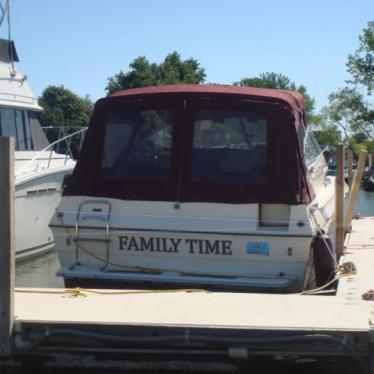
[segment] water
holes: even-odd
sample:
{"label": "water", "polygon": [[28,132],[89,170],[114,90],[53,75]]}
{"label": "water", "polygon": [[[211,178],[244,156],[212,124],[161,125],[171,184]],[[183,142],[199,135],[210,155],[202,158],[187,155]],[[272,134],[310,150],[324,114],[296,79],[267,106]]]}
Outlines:
{"label": "water", "polygon": [[374,216],[374,192],[369,192],[362,190],[360,190],[359,196],[357,202],[356,213],[358,213],[362,216]]}
{"label": "water", "polygon": [[64,284],[62,278],[54,276],[60,265],[57,254],[54,250],[44,255],[37,257],[33,259],[24,261],[16,264],[15,285],[17,287],[53,288],[63,288]]}
{"label": "water", "polygon": [[[15,281],[16,287],[40,287],[63,288],[64,286],[62,278],[54,276],[60,265],[58,257],[55,251],[52,251],[45,255],[21,263],[17,263],[16,268],[16,277]],[[374,216],[374,192],[367,192],[361,189],[358,198],[356,212],[363,216]]]}

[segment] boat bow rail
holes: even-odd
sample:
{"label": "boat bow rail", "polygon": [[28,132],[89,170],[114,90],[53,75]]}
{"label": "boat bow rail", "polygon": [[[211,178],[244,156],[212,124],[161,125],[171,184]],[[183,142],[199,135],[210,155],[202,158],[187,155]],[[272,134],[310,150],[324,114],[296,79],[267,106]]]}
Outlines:
{"label": "boat bow rail", "polygon": [[[18,170],[15,171],[16,178],[21,178],[26,176],[31,173],[35,173],[35,171],[46,171],[53,168],[62,168],[71,162],[72,162],[72,154],[70,148],[71,140],[78,136],[83,137],[87,129],[88,128],[84,128],[71,134],[65,136],[53,142],[39,152],[33,152],[33,157],[26,160],[24,165]],[[56,146],[61,144],[66,144],[67,153],[63,154],[57,153],[55,151]]]}

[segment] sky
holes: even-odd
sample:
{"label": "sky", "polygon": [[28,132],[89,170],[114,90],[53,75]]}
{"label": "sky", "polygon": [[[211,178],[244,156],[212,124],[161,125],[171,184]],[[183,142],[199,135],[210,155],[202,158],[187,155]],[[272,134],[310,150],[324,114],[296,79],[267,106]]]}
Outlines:
{"label": "sky", "polygon": [[[28,76],[30,86],[36,96],[40,96],[47,85],[62,85],[81,96],[89,95],[93,102],[104,96],[108,78],[123,70],[128,71],[130,61],[139,56],[145,56],[151,62],[161,63],[167,54],[177,50],[183,59],[194,58],[206,69],[206,82],[230,84],[245,77],[253,77],[265,72],[283,73],[297,84],[306,86],[308,93],[315,98],[317,110],[328,103],[328,95],[344,85],[349,76],[345,66],[348,54],[355,52],[359,45],[359,36],[369,20],[374,20],[374,0],[311,0],[307,1],[287,0],[185,0],[11,0],[11,34],[21,61],[17,67]],[[4,22],[0,30],[1,37],[7,36],[7,28]]]}

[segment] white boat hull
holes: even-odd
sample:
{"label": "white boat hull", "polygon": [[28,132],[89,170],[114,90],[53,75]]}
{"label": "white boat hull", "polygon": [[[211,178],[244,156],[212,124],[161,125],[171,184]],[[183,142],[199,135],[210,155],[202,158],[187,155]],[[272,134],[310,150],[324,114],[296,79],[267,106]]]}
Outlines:
{"label": "white boat hull", "polygon": [[21,180],[16,180],[15,217],[15,255],[16,261],[23,260],[38,255],[42,254],[54,248],[54,242],[53,235],[48,225],[53,214],[61,199],[61,189],[64,178],[66,174],[71,174],[73,168],[69,167],[61,170],[43,174],[37,174],[31,177]]}
{"label": "white boat hull", "polygon": [[59,274],[65,277],[83,275],[86,266],[91,268],[89,277],[102,277],[106,279],[119,279],[128,280],[169,282],[183,284],[221,284],[228,283],[238,286],[252,286],[276,288],[299,289],[304,281],[305,267],[309,254],[311,237],[302,237],[243,235],[234,235],[214,233],[179,233],[166,231],[161,233],[146,231],[118,230],[111,232],[108,253],[102,241],[94,241],[103,239],[103,231],[85,229],[80,231],[79,245],[94,253],[95,257],[79,248],[77,260],[75,248],[77,241],[73,238],[64,245],[66,231],[63,229],[55,232],[55,238],[59,252],[61,264],[72,264],[73,266],[60,269]]}
{"label": "white boat hull", "polygon": [[[177,209],[173,208],[174,203],[162,202],[132,202],[109,199],[91,199],[79,197],[64,197],[59,207],[59,211],[64,213],[54,215],[51,225],[53,231],[57,249],[62,266],[57,275],[70,278],[133,281],[146,281],[192,285],[203,284],[278,289],[290,292],[302,289],[313,233],[305,206],[292,206],[290,224],[287,228],[257,228],[257,219],[251,218],[257,215],[258,204],[248,204],[234,207],[228,204],[183,204]],[[83,207],[79,216],[76,208],[79,204]],[[114,208],[109,215],[106,207]],[[159,212],[152,216],[149,212]]]}

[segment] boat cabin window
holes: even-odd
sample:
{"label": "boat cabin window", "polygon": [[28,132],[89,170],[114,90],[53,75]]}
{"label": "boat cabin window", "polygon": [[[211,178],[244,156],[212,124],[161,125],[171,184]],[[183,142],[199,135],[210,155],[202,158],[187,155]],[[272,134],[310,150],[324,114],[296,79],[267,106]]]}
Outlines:
{"label": "boat cabin window", "polygon": [[199,182],[262,182],[265,176],[266,166],[267,122],[264,115],[243,110],[207,109],[202,109],[195,114],[192,159],[192,180]]}
{"label": "boat cabin window", "polygon": [[33,144],[31,131],[30,122],[29,113],[25,111],[22,111],[22,113],[24,124],[25,133],[26,143],[27,149],[32,150],[33,150]]}
{"label": "boat cabin window", "polygon": [[27,142],[25,129],[22,112],[18,110],[14,111],[14,112],[16,127],[17,141],[18,149],[21,150],[26,150],[27,148]]}
{"label": "boat cabin window", "polygon": [[0,109],[0,134],[3,136],[10,136],[15,137],[15,146],[17,151],[32,150],[32,143],[29,118],[27,111],[8,109]]}
{"label": "boat cabin window", "polygon": [[14,110],[8,109],[1,109],[0,111],[1,131],[1,135],[3,136],[12,137],[16,137],[16,129],[14,117]]}
{"label": "boat cabin window", "polygon": [[313,133],[310,129],[308,129],[305,136],[304,143],[304,154],[306,166],[308,166],[320,155],[321,151],[320,147]]}
{"label": "boat cabin window", "polygon": [[143,110],[139,111],[116,112],[109,114],[106,120],[104,145],[102,166],[103,180],[165,180],[169,178],[171,166],[172,125],[171,116],[171,112],[167,110]]}

